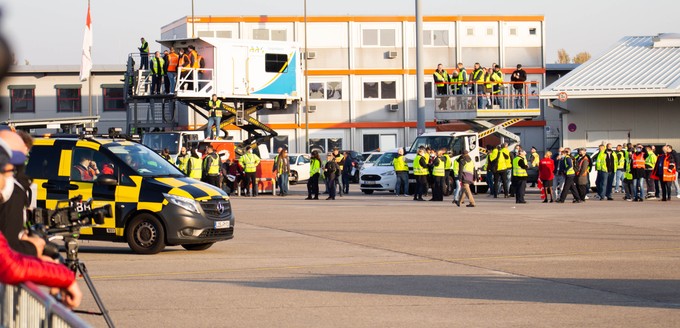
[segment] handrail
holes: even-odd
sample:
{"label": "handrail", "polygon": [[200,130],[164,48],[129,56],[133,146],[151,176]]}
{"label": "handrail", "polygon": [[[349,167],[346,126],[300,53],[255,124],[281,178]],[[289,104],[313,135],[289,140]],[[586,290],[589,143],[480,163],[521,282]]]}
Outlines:
{"label": "handrail", "polygon": [[0,326],[11,328],[26,328],[41,327],[45,328],[56,327],[72,327],[77,328],[86,327],[90,327],[90,325],[48,294],[32,283],[28,282],[20,285],[10,285],[0,284]]}
{"label": "handrail", "polygon": [[[488,109],[521,110],[534,109],[539,108],[538,98],[540,85],[539,81],[513,82],[487,82],[483,81],[453,82],[438,82],[434,81],[435,86],[444,84],[446,88],[446,93],[440,93],[440,87],[435,88],[435,112],[450,111],[472,111]],[[523,84],[522,88],[514,88],[519,84]]]}

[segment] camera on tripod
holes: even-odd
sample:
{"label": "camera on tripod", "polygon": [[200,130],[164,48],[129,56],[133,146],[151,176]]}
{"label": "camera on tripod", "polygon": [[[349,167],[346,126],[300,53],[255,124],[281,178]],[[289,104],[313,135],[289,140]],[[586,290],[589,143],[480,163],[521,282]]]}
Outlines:
{"label": "camera on tripod", "polygon": [[65,229],[73,229],[88,226],[104,224],[104,218],[112,216],[111,206],[107,204],[101,207],[96,208],[92,208],[92,198],[86,201],[82,201],[82,194],[70,199],[58,202],[55,210],[40,208],[33,209],[33,225],[39,225],[43,226],[46,233],[48,234],[52,231],[62,231]]}

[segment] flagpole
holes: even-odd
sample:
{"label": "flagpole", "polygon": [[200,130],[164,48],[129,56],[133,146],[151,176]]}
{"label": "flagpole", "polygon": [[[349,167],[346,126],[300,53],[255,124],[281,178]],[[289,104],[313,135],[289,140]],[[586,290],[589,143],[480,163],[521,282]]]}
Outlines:
{"label": "flagpole", "polygon": [[[92,98],[92,73],[90,73],[90,77],[88,79],[88,102],[89,114],[90,118],[93,115],[92,108],[93,103]],[[88,14],[89,16],[90,6],[90,0],[88,0]],[[91,128],[93,124],[91,120],[90,122]]]}

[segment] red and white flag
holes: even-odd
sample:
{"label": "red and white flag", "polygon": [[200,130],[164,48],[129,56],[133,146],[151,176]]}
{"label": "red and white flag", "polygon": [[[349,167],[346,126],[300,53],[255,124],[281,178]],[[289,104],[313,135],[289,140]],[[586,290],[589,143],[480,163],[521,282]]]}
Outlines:
{"label": "red and white flag", "polygon": [[90,7],[88,0],[88,6],[86,24],[84,34],[82,52],[81,66],[80,73],[80,78],[81,82],[87,80],[90,76],[92,68],[92,32],[91,24]]}

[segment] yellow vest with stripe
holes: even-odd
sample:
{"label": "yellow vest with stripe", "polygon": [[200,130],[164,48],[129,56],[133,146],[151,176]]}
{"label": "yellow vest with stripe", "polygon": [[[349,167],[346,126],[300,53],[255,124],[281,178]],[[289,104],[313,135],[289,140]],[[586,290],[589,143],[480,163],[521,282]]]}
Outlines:
{"label": "yellow vest with stripe", "polygon": [[508,169],[512,168],[512,163],[510,157],[509,149],[505,148],[504,148],[499,151],[499,156],[497,164],[497,170],[499,171]]}
{"label": "yellow vest with stripe", "polygon": [[523,157],[519,156],[518,156],[514,158],[512,166],[512,175],[518,177],[527,177],[528,175],[527,171],[519,166],[519,160]]}
{"label": "yellow vest with stripe", "polygon": [[447,74],[445,70],[443,73],[444,75],[441,74],[436,71],[435,70],[434,74],[437,78],[440,81],[444,81],[442,82],[437,82],[436,85],[437,87],[441,87],[445,86],[445,83],[442,83],[449,80],[448,76],[448,72]]}
{"label": "yellow vest with stripe", "polygon": [[191,170],[189,173],[188,171],[189,177],[196,179],[201,179],[202,175],[202,161],[200,158],[192,157],[188,160],[191,162]]}
{"label": "yellow vest with stripe", "polygon": [[463,167],[463,172],[473,174],[474,172],[474,165],[473,161],[468,161]]}
{"label": "yellow vest with stripe", "polygon": [[208,175],[217,175],[219,174],[220,164],[219,156],[214,156],[211,154],[215,154],[217,153],[212,153],[206,157],[203,164],[207,164],[207,160],[210,156],[212,160],[209,167],[204,168],[207,172]]}
{"label": "yellow vest with stripe", "polygon": [[645,159],[645,163],[646,169],[649,169],[654,167],[656,163],[657,159],[657,155],[655,153],[651,152],[649,152],[647,158]]}
{"label": "yellow vest with stripe", "polygon": [[453,165],[451,158],[448,154],[444,154],[443,156],[445,160],[444,162],[445,164],[445,170],[451,170],[452,168],[452,163]]}
{"label": "yellow vest with stripe", "polygon": [[413,165],[413,169],[414,175],[428,175],[428,171],[427,167],[422,167],[420,164],[420,158],[424,158],[426,163],[428,162],[429,158],[430,157],[426,156],[417,155],[414,160]]}
{"label": "yellow vest with stripe", "polygon": [[393,160],[393,166],[396,172],[408,172],[408,167],[406,163],[403,155],[401,156],[395,157]]}
{"label": "yellow vest with stripe", "polygon": [[491,75],[491,79],[497,87],[496,90],[493,91],[494,94],[496,94],[500,93],[501,89],[501,86],[503,82],[503,79],[502,72],[498,71],[494,71]]}
{"label": "yellow vest with stripe", "polygon": [[179,170],[186,174],[187,174],[187,168],[190,157],[189,155],[184,155],[186,156],[178,156],[177,161],[177,166]]}
{"label": "yellow vest with stripe", "polygon": [[258,163],[259,164],[260,160],[257,156],[257,155],[251,153],[247,153],[242,156],[239,160],[241,164],[244,168],[244,172],[249,173],[251,173],[256,172],[257,168]]}
{"label": "yellow vest with stripe", "polygon": [[453,170],[454,176],[458,176],[459,174],[460,168],[460,164],[458,160],[458,158],[456,158],[453,162]]}
{"label": "yellow vest with stripe", "polygon": [[[574,161],[572,158],[572,165],[568,170],[567,168],[566,174],[567,176],[574,175],[575,175],[574,165]],[[565,169],[567,166],[567,158],[566,156],[563,160]]]}
{"label": "yellow vest with stripe", "polygon": [[438,177],[444,177],[445,175],[445,163],[440,157],[439,162],[436,166],[433,167],[433,176]]}
{"label": "yellow vest with stripe", "polygon": [[222,102],[218,99],[218,100],[214,102],[211,99],[208,103],[209,109],[209,117],[221,117],[222,115],[222,109],[221,111],[222,106]]}
{"label": "yellow vest with stripe", "polygon": [[320,168],[321,164],[319,160],[315,158],[312,158],[310,164],[310,176],[312,176],[315,174],[321,173],[320,172]]}

